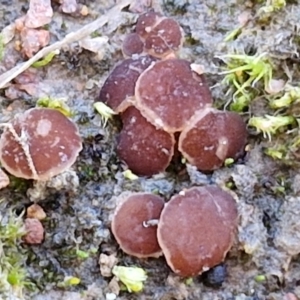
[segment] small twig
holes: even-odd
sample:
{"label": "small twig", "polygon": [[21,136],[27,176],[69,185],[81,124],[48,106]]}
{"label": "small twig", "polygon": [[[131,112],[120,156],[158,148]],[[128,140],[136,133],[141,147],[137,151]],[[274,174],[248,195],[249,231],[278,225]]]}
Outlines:
{"label": "small twig", "polygon": [[27,161],[28,166],[32,173],[34,177],[34,178],[38,179],[38,175],[34,164],[30,153],[28,139],[26,132],[21,129],[21,135],[19,136],[15,130],[12,124],[8,123],[0,123],[0,127],[3,127],[7,129],[13,136],[15,140],[21,147],[25,155],[25,157]]}
{"label": "small twig", "polygon": [[7,84],[17,76],[23,72],[28,68],[34,63],[39,60],[53,51],[61,49],[64,45],[72,43],[80,40],[84,38],[92,33],[98,29],[102,27],[112,19],[116,17],[116,14],[120,12],[123,8],[131,4],[132,0],[123,0],[112,8],[104,15],[103,15],[94,21],[84,26],[78,30],[70,33],[66,35],[64,39],[46,47],[42,49],[26,62],[20,64],[9,70],[0,76],[0,89],[4,88]]}
{"label": "small twig", "polygon": [[150,219],[152,220],[144,221],[143,223],[143,227],[147,228],[150,227],[156,226],[158,225],[158,221],[160,220],[156,219]]}

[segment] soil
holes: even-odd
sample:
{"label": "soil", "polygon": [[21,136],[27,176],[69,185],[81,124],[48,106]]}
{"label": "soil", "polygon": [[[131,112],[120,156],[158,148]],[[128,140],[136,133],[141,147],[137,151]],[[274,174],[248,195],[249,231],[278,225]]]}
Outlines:
{"label": "soil", "polygon": [[[96,32],[97,36],[109,37],[99,54],[83,49],[77,42],[64,47],[51,63],[36,71],[40,81],[39,92],[31,96],[24,91],[15,99],[9,99],[2,89],[0,97],[0,122],[6,122],[16,114],[34,106],[38,98],[46,95],[55,98],[63,98],[74,113],[72,118],[78,124],[83,141],[83,149],[73,168],[79,179],[79,185],[69,188],[70,183],[64,184],[64,188],[48,185],[45,196],[36,196],[48,217],[43,222],[46,233],[44,243],[36,246],[24,246],[28,255],[26,266],[29,281],[35,283],[35,288],[24,292],[24,298],[37,300],[60,299],[108,299],[113,291],[110,283],[112,277],[102,277],[98,261],[100,254],[115,255],[120,266],[140,266],[149,274],[143,291],[137,294],[121,291],[116,299],[154,299],[252,300],[263,299],[272,300],[293,299],[288,297],[297,296],[300,300],[300,207],[299,188],[300,174],[298,169],[279,163],[263,154],[263,148],[266,142],[262,136],[250,133],[247,155],[229,167],[224,167],[211,174],[203,174],[188,165],[172,164],[164,174],[150,178],[126,179],[122,173],[127,167],[119,161],[115,151],[116,139],[120,124],[117,118],[110,121],[104,126],[100,115],[94,110],[93,105],[101,87],[114,65],[122,59],[121,44],[125,34],[132,31],[138,15],[126,9]],[[239,212],[239,226],[236,240],[223,265],[188,281],[173,274],[162,257],[158,259],[138,259],[124,254],[119,248],[110,230],[111,215],[114,210],[116,197],[123,191],[142,191],[155,192],[167,199],[184,188],[206,184],[230,185],[237,200]],[[238,0],[216,1],[179,0],[169,1],[155,1],[155,8],[178,21],[184,30],[187,39],[179,56],[203,66],[216,103],[225,103],[229,100],[226,87],[221,84],[223,76],[219,75],[222,62],[218,57],[225,54],[236,52],[249,54],[266,52],[274,61],[277,67],[286,64],[293,73],[295,83],[300,80],[298,67],[300,3],[288,1],[286,7],[276,12],[265,22],[258,22],[255,16],[261,4]],[[51,34],[51,43],[60,40],[68,33],[74,31],[104,14],[113,6],[115,1],[107,0],[79,1],[88,7],[90,14],[86,17],[61,14],[57,4],[53,4],[54,15],[48,29]],[[12,184],[0,192],[5,201],[0,203],[0,217],[12,206],[20,212],[32,203],[27,191],[35,185],[31,181],[17,180],[11,177]],[[28,1],[16,0],[8,1],[0,0],[0,30],[28,11]],[[252,16],[236,40],[224,42],[225,36],[239,26],[239,16],[246,11]],[[17,64],[23,58],[8,44],[0,72],[11,68],[8,57]],[[81,283],[75,286],[60,287],[66,276],[80,277]],[[265,110],[264,103],[256,103],[251,114]],[[76,253],[76,248],[86,252],[88,257],[80,258]],[[15,299],[11,296],[3,294],[0,298]],[[284,71],[278,67],[278,75]]]}

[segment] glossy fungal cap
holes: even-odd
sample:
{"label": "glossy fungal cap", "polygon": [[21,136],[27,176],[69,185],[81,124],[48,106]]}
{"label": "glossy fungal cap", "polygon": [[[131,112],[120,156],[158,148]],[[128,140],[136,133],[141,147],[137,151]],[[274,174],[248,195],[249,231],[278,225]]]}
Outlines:
{"label": "glossy fungal cap", "polygon": [[11,124],[11,129],[6,128],[0,139],[0,160],[2,165],[8,172],[17,177],[28,179],[43,180],[47,180],[69,168],[75,161],[82,148],[82,143],[79,134],[77,126],[60,112],[58,110],[46,108],[32,108],[21,114],[16,115]]}
{"label": "glossy fungal cap", "polygon": [[221,111],[212,108],[208,108],[195,114],[191,121],[179,136],[179,150],[189,163],[195,166],[202,171],[212,171],[222,166],[226,158],[231,158],[236,159],[243,154],[247,139],[247,132],[246,125],[240,115],[233,112]]}
{"label": "glossy fungal cap", "polygon": [[129,33],[125,38],[122,44],[122,51],[124,56],[126,57],[130,57],[133,55],[142,53],[144,49],[144,43],[141,39],[139,35],[136,33]]}
{"label": "glossy fungal cap", "polygon": [[171,59],[157,62],[153,64],[146,70],[142,74],[137,81],[135,89],[135,104],[146,119],[158,128],[162,128],[166,131],[172,133],[183,130],[188,123],[190,119],[196,111],[212,104],[212,97],[209,88],[206,83],[203,75],[198,75],[191,70],[189,61],[179,59]]}
{"label": "glossy fungal cap", "polygon": [[135,31],[141,38],[145,39],[156,25],[164,18],[162,15],[153,11],[149,11],[151,12],[148,12],[139,16],[136,26]]}
{"label": "glossy fungal cap", "polygon": [[161,250],[157,240],[157,226],[148,226],[147,228],[146,222],[152,220],[158,220],[164,205],[163,199],[158,196],[148,193],[124,193],[119,196],[119,203],[114,214],[112,222],[112,231],[119,245],[124,252],[130,255],[142,258],[147,257],[157,257],[161,255]]}
{"label": "glossy fungal cap", "polygon": [[113,109],[117,113],[121,112],[126,109],[129,105],[125,100],[129,97],[133,97],[134,95],[135,85],[138,78],[143,71],[150,66],[150,64],[156,60],[156,59],[150,56],[141,56],[135,59],[131,58],[126,59],[116,66],[110,74],[103,86],[100,92],[99,98],[96,100],[103,102]]}
{"label": "glossy fungal cap", "polygon": [[135,31],[145,43],[145,51],[149,54],[153,56],[161,58],[165,57],[169,54],[177,51],[181,46],[183,42],[183,31],[177,22],[173,19],[165,17],[159,14],[152,11],[145,14],[141,15],[138,19]]}
{"label": "glossy fungal cap", "polygon": [[168,264],[173,271],[181,276],[188,277],[198,275],[223,261],[233,242],[237,225],[237,210],[235,201],[230,194],[215,186],[208,186],[206,187],[194,187],[172,197],[170,201],[165,205],[160,218],[157,231],[159,244],[162,250]]}
{"label": "glossy fungal cap", "polygon": [[145,119],[134,106],[130,107],[122,114],[123,128],[120,133],[117,149],[117,153],[120,159],[124,161],[132,172],[138,175],[150,176],[164,171],[168,166],[173,156],[175,140],[173,135],[161,130],[159,130]]}
{"label": "glossy fungal cap", "polygon": [[183,32],[181,28],[177,22],[173,19],[169,18],[164,18],[154,27],[145,40],[145,51],[149,54],[161,58],[166,56],[171,53],[178,51],[182,45],[183,41]]}

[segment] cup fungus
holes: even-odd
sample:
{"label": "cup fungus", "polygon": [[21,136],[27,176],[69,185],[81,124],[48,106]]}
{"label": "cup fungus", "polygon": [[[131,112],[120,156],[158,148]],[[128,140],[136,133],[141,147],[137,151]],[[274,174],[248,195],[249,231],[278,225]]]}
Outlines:
{"label": "cup fungus", "polygon": [[75,161],[82,148],[82,143],[79,134],[77,126],[60,112],[58,110],[46,108],[32,108],[21,114],[16,115],[14,119],[9,124],[2,124],[5,128],[0,140],[0,161],[2,165],[8,172],[17,177],[28,179],[43,180],[47,180],[69,168]]}
{"label": "cup fungus", "polygon": [[174,20],[170,18],[163,18],[153,29],[145,40],[145,51],[149,54],[158,57],[162,58],[166,56],[179,50],[182,45],[183,41],[183,36],[182,31],[178,23]]}
{"label": "cup fungus", "polygon": [[206,83],[203,75],[198,75],[192,71],[188,61],[180,59],[170,59],[156,62],[146,69],[137,80],[135,88],[135,105],[146,119],[158,128],[161,128],[168,132],[173,133],[184,129],[195,112],[204,108],[212,104],[212,97],[209,88]]}
{"label": "cup fungus", "polygon": [[153,11],[149,11],[149,12],[140,15],[137,21],[135,31],[141,38],[146,39],[149,34],[155,26],[156,25],[158,24],[163,16],[160,14]]}
{"label": "cup fungus", "polygon": [[194,187],[172,197],[170,201],[166,204],[161,214],[157,230],[158,241],[168,264],[174,272],[184,277],[195,276],[222,262],[232,245],[237,225],[237,210],[235,200],[226,192],[215,186],[208,186],[206,187]]}
{"label": "cup fungus", "polygon": [[164,171],[168,166],[173,156],[175,140],[173,135],[161,130],[159,130],[145,119],[135,107],[131,106],[124,112],[122,114],[123,127],[120,133],[118,142],[117,151],[119,158],[125,162],[133,173],[140,175],[150,176]]}
{"label": "cup fungus", "polygon": [[140,37],[144,44],[144,51],[151,55],[159,58],[163,58],[174,52],[178,51],[182,45],[183,41],[183,31],[177,22],[173,19],[162,16],[159,14],[152,11],[145,14],[141,15],[138,19],[135,31]]}
{"label": "cup fungus", "polygon": [[26,218],[24,222],[26,233],[23,237],[23,241],[27,244],[41,244],[44,238],[44,228],[42,224],[38,219],[32,218]]}
{"label": "cup fungus", "polygon": [[122,44],[122,51],[124,56],[126,57],[130,57],[133,55],[137,54],[141,54],[144,50],[144,42],[141,40],[140,36],[136,33],[129,33],[125,38]]}
{"label": "cup fungus", "polygon": [[119,196],[118,201],[119,202],[113,217],[111,228],[116,239],[122,250],[127,254],[141,258],[150,257],[157,257],[161,255],[161,250],[157,240],[157,226],[147,226],[148,222],[159,219],[162,210],[164,206],[164,200],[158,196],[148,193],[124,193]]}
{"label": "cup fungus", "polygon": [[221,111],[211,108],[207,108],[196,113],[195,115],[181,133],[179,139],[179,150],[188,161],[202,171],[211,171],[221,167],[225,160],[225,159],[230,158],[236,159],[243,154],[247,138],[247,131],[246,126],[242,118],[237,114],[233,112]]}
{"label": "cup fungus", "polygon": [[99,100],[105,103],[117,113],[119,113],[126,109],[129,105],[125,100],[129,97],[133,97],[136,82],[141,73],[147,68],[148,68],[151,63],[157,59],[150,56],[141,56],[135,59],[131,58],[126,59],[115,67],[105,82],[100,92]]}
{"label": "cup fungus", "polygon": [[[227,158],[237,159],[243,152],[247,135],[246,127],[240,116],[231,112],[224,112],[211,108],[213,100],[210,91],[203,74],[203,67],[178,58],[173,54],[182,46],[183,32],[177,22],[153,11],[139,16],[134,33],[129,34],[125,39],[123,45],[123,55],[131,58],[125,59],[113,70],[100,91],[99,100],[105,103],[117,114],[122,114],[123,128],[120,134],[117,152],[119,157],[126,163],[131,170],[138,175],[150,176],[165,170],[170,162],[173,155],[180,152],[190,163],[202,171],[211,171],[221,167]],[[178,145],[174,145],[174,134],[179,136]]]}

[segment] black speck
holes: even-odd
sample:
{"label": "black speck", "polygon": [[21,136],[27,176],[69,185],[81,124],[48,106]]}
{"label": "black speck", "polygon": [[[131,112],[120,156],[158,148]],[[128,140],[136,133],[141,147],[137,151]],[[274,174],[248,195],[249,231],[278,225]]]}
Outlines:
{"label": "black speck", "polygon": [[226,278],[227,274],[226,266],[224,264],[220,264],[209,270],[201,275],[201,278],[204,284],[205,285],[209,287],[217,288],[221,287]]}

